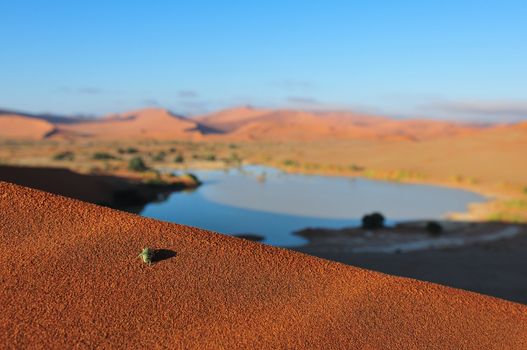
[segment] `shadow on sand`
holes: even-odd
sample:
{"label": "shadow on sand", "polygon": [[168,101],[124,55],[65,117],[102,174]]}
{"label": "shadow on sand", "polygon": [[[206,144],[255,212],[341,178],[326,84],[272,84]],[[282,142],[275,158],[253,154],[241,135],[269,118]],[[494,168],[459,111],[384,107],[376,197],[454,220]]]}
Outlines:
{"label": "shadow on sand", "polygon": [[153,263],[157,263],[163,261],[163,260],[167,260],[171,258],[176,257],[177,253],[175,251],[167,249],[156,249],[153,257],[152,260]]}

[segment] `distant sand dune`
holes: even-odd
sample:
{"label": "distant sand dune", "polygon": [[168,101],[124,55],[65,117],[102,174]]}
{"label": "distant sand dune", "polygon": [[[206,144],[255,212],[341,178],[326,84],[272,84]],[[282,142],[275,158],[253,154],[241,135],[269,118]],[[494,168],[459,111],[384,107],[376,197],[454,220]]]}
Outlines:
{"label": "distant sand dune", "polygon": [[289,110],[270,110],[247,108],[236,108],[225,110],[196,118],[197,121],[227,132],[226,136],[233,139],[250,140],[283,140],[344,139],[407,140],[411,141],[466,134],[481,130],[480,127],[471,126],[455,123],[435,120],[401,119],[394,119],[382,116],[367,115],[349,112],[312,112]]}
{"label": "distant sand dune", "polygon": [[174,115],[167,111],[162,109],[150,108],[106,117],[88,122],[69,124],[59,124],[58,127],[60,131],[72,133],[86,137],[109,139],[144,138],[154,139],[187,138],[199,138],[201,135],[198,124],[190,119]]}
{"label": "distant sand dune", "polygon": [[[220,111],[193,118],[188,118],[176,115],[162,108],[150,108],[91,119],[57,117],[44,119],[35,119],[40,117],[22,113],[0,116],[0,126],[9,124],[0,134],[3,138],[28,138],[37,139],[49,136],[60,138],[125,139],[129,138],[148,139],[204,139],[208,137],[213,139],[240,140],[304,141],[324,139],[358,139],[404,141],[418,141],[472,134],[486,130],[482,127],[443,121],[420,119],[396,119],[383,116],[366,115],[352,112],[312,112],[296,110],[268,109],[259,109],[248,107],[240,107]],[[51,130],[43,132],[36,131],[37,126],[41,128],[46,127]],[[2,125],[2,118],[18,118],[16,123],[5,119]]]}
{"label": "distant sand dune", "polygon": [[28,139],[37,140],[42,139],[51,134],[55,130],[55,126],[47,121],[17,115],[8,114],[4,115],[0,115],[0,138],[9,139]]}
{"label": "distant sand dune", "polygon": [[[341,349],[365,348],[527,349],[527,307],[486,296],[408,279],[400,278],[351,267],[293,252],[184,226],[157,221],[2,182],[0,186],[0,278],[1,284],[0,343],[3,348],[98,348],[238,348],[259,349],[298,348]],[[146,246],[164,250],[163,260],[151,266],[142,263],[136,255]]]}

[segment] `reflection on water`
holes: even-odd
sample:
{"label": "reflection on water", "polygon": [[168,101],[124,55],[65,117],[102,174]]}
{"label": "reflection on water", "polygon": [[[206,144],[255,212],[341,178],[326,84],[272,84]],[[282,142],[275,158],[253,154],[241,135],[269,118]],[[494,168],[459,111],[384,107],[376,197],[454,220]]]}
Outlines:
{"label": "reflection on water", "polygon": [[424,185],[413,185],[354,178],[285,174],[276,169],[258,166],[246,166],[240,169],[233,169],[226,171],[209,171],[201,170],[193,171],[205,183],[194,192],[175,192],[165,202],[148,204],[140,214],[149,217],[194,226],[229,234],[257,234],[265,237],[265,243],[281,246],[301,245],[305,240],[290,234],[294,231],[308,227],[319,227],[336,228],[359,225],[361,217],[366,213],[380,210],[392,222],[428,218],[443,218],[448,212],[465,211],[469,203],[484,201],[484,197],[467,191]]}

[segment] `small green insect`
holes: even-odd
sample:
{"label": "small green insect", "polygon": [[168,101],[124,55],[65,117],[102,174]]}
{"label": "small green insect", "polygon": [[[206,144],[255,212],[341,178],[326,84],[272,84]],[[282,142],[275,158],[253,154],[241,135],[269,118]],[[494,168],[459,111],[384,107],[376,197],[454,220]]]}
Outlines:
{"label": "small green insect", "polygon": [[154,256],[155,252],[154,249],[153,249],[146,247],[147,248],[143,248],[142,252],[138,255],[142,260],[145,263],[149,265],[153,264],[152,263],[152,260]]}

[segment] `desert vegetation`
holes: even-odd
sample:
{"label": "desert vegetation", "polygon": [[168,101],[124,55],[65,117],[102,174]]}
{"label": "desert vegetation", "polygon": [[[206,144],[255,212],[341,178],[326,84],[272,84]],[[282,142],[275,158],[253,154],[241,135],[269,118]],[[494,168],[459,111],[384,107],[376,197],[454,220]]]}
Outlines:
{"label": "desert vegetation", "polygon": [[428,221],[426,225],[426,231],[431,234],[431,235],[436,236],[440,235],[443,231],[443,227],[439,222],[435,221]]}
{"label": "desert vegetation", "polygon": [[178,164],[184,163],[185,159],[183,155],[182,154],[178,154],[174,159],[175,164],[176,163],[180,163]]}
{"label": "desert vegetation", "polygon": [[55,160],[66,161],[70,161],[74,160],[75,157],[73,152],[69,151],[63,151],[65,152],[61,152],[54,155],[53,158]]}
{"label": "desert vegetation", "polygon": [[142,250],[138,257],[146,264],[148,265],[152,265],[152,262],[154,258],[155,252],[152,248],[149,248],[147,247]]}
{"label": "desert vegetation", "polygon": [[95,160],[113,160],[118,158],[109,153],[105,152],[97,152],[93,154],[92,158]]}
{"label": "desert vegetation", "polygon": [[139,150],[137,148],[133,147],[127,147],[125,148],[118,148],[118,153],[121,154],[134,154],[139,153]]}
{"label": "desert vegetation", "polygon": [[376,230],[380,229],[384,227],[385,218],[384,217],[381,213],[375,212],[373,213],[364,215],[362,219],[362,228],[365,229],[372,230]]}
{"label": "desert vegetation", "polygon": [[[183,170],[194,167],[218,169],[238,166],[245,163],[261,164],[275,167],[287,172],[324,175],[359,176],[377,180],[395,181],[405,183],[429,183],[461,188],[492,195],[492,200],[470,213],[476,219],[494,221],[510,220],[523,222],[527,221],[526,210],[521,207],[527,191],[524,178],[520,176],[522,170],[494,173],[495,169],[512,165],[521,167],[523,163],[519,161],[502,165],[490,166],[465,159],[455,166],[449,166],[446,159],[430,162],[421,159],[424,153],[436,157],[444,151],[428,150],[433,146],[425,142],[419,145],[400,143],[385,144],[381,142],[351,141],[276,142],[266,141],[250,142],[210,141],[188,141],[138,140],[132,143],[125,141],[68,141],[51,140],[47,141],[4,141],[0,150],[0,157],[4,164],[14,164],[43,166],[61,161],[69,168],[82,173],[113,174],[125,174],[131,171],[134,176],[152,177],[147,173],[149,168],[171,167]],[[381,158],[374,154],[383,153]],[[440,147],[447,147],[443,142]],[[463,145],[457,147],[463,149]]]}
{"label": "desert vegetation", "polygon": [[160,151],[156,153],[152,156],[152,161],[159,162],[160,162],[164,161],[166,156],[166,152],[162,151]]}
{"label": "desert vegetation", "polygon": [[146,165],[142,158],[143,157],[136,156],[131,159],[130,159],[128,167],[130,170],[138,172],[142,172],[147,170],[149,169]]}

